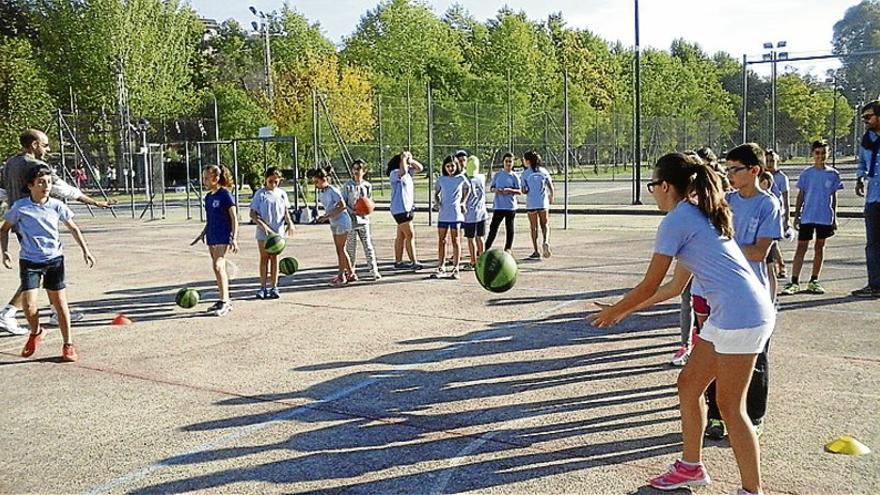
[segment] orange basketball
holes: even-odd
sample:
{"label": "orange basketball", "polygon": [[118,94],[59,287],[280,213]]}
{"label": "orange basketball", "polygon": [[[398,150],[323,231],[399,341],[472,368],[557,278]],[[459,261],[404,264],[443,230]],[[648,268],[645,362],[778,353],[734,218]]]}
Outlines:
{"label": "orange basketball", "polygon": [[355,213],[359,216],[367,216],[373,212],[375,208],[374,202],[368,197],[362,196],[356,202],[353,209]]}

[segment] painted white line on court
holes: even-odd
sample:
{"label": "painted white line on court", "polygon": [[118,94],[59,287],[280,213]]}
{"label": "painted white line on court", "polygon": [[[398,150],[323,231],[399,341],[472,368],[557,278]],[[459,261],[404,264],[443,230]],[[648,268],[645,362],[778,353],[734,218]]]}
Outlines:
{"label": "painted white line on court", "polygon": [[454,463],[445,470],[438,480],[434,488],[430,493],[433,495],[439,495],[445,493],[446,488],[456,469],[465,462],[465,457],[473,453],[501,432],[497,430],[482,435],[456,453]]}
{"label": "painted white line on court", "polygon": [[[357,391],[383,380],[383,375],[366,379],[347,388],[342,389],[319,401],[280,412],[264,422],[243,427],[208,443],[196,447],[184,453],[147,466],[89,490],[84,494],[93,495],[107,493],[122,486],[139,481],[156,472],[172,466],[185,463],[190,458],[198,454],[225,446],[230,443],[247,437],[277,423],[290,419],[307,411],[318,408],[321,404],[333,402],[350,395]],[[562,302],[542,311],[527,319],[527,322],[512,325],[489,332],[484,338],[490,338],[495,334],[506,333],[515,328],[528,328],[535,325],[533,321],[556,312],[565,307],[582,301],[575,300]],[[434,361],[458,350],[459,345],[450,346],[429,354],[417,361],[403,366],[398,367],[390,371],[409,371],[423,364]],[[389,376],[394,373],[385,372],[384,376]]]}

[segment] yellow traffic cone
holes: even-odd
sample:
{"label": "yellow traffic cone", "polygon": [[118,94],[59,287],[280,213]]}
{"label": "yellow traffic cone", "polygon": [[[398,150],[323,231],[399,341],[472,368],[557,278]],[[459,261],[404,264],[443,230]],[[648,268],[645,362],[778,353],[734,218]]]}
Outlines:
{"label": "yellow traffic cone", "polygon": [[837,438],[824,446],[827,452],[855,456],[868,454],[872,452],[867,446],[850,436],[846,435]]}

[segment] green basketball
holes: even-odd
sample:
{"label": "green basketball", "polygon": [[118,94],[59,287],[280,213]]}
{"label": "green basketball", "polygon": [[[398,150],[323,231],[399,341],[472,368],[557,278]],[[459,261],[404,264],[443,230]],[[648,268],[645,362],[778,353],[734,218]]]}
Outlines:
{"label": "green basketball", "polygon": [[497,249],[492,249],[484,252],[477,261],[475,273],[478,280],[482,287],[489,291],[499,293],[504,292],[510,289],[515,285],[518,271],[518,269],[515,259],[507,252]]}
{"label": "green basketball", "polygon": [[291,257],[287,257],[280,260],[279,265],[279,271],[285,275],[291,275],[295,273],[298,269],[298,262],[295,258]]}
{"label": "green basketball", "polygon": [[281,253],[285,247],[286,242],[284,238],[277,234],[273,234],[268,236],[265,242],[265,251],[271,255],[276,255]]}
{"label": "green basketball", "polygon": [[198,303],[200,299],[200,295],[197,290],[190,288],[182,288],[177,293],[175,301],[178,306],[182,308],[189,309],[195,307]]}

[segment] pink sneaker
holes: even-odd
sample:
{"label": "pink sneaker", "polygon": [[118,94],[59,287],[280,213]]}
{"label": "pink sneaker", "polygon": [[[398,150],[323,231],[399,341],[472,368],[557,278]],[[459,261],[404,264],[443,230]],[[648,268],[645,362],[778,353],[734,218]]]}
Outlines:
{"label": "pink sneaker", "polygon": [[340,287],[345,285],[349,282],[348,281],[346,277],[341,275],[337,275],[337,276],[332,279],[331,278],[330,284],[331,286],[336,287]]}
{"label": "pink sneaker", "polygon": [[667,491],[671,490],[675,490],[686,487],[692,487],[705,486],[711,483],[710,478],[702,464],[692,468],[687,467],[678,459],[666,473],[649,480],[649,484],[656,489]]}
{"label": "pink sneaker", "polygon": [[671,361],[671,365],[678,367],[682,367],[686,364],[689,357],[690,351],[690,347],[686,346],[681,346],[679,350],[675,353]]}
{"label": "pink sneaker", "polygon": [[359,277],[355,273],[345,274],[346,280],[346,281],[350,283],[359,281]]}

